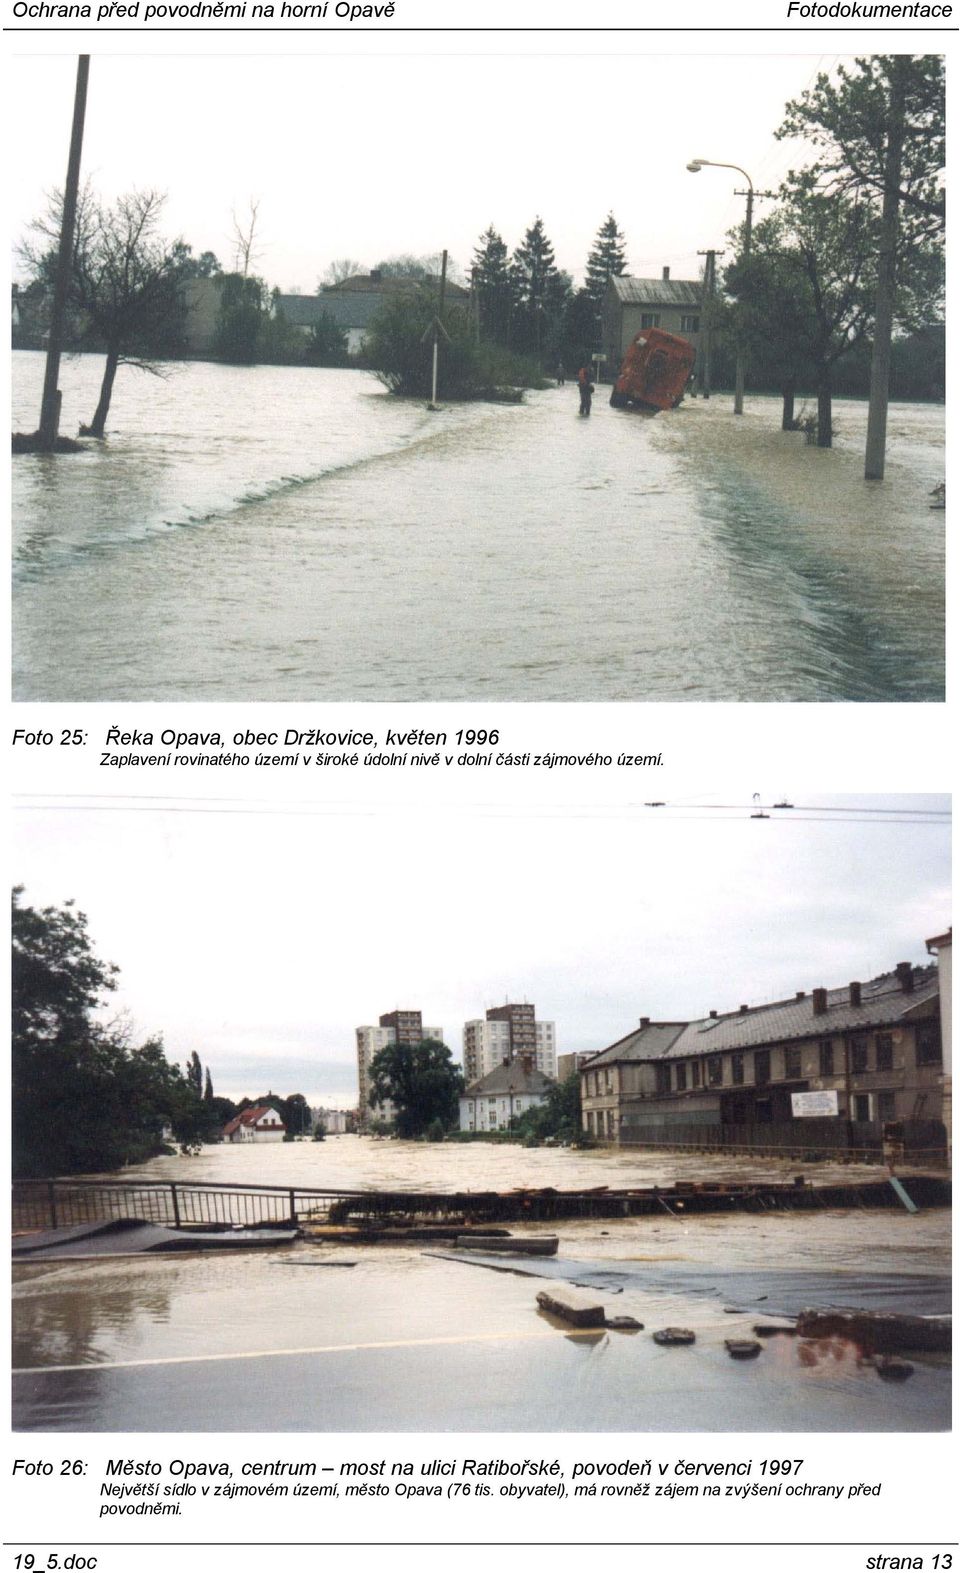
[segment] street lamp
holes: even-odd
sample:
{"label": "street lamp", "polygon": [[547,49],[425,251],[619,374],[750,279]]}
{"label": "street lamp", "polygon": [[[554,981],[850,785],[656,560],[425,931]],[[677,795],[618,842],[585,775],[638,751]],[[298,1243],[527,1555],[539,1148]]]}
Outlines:
{"label": "street lamp", "polygon": [[[754,187],[751,178],[742,167],[729,163],[701,158],[697,158],[689,162],[686,167],[689,173],[699,173],[703,166],[728,168],[740,173],[747,182],[747,190],[745,194],[747,199],[743,252],[744,258],[749,258],[751,251]],[[734,414],[743,414],[744,380],[744,355],[742,345],[738,340],[736,361]]]}

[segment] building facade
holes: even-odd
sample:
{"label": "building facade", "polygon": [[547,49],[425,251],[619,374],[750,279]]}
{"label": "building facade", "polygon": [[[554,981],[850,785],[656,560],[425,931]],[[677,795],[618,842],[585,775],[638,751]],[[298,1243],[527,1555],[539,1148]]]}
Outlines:
{"label": "building facade", "polygon": [[636,278],[625,275],[609,278],[601,303],[601,324],[605,379],[615,381],[626,350],[638,332],[646,328],[656,327],[683,338],[697,349],[700,343],[702,287],[701,281],[671,280],[669,267],[664,267],[661,279]]}
{"label": "building facade", "polygon": [[253,1141],[260,1142],[282,1141],[286,1133],[286,1129],[277,1111],[270,1106],[254,1106],[246,1110],[227,1123],[223,1130],[223,1139],[234,1144]]}
{"label": "building facade", "polygon": [[370,1087],[369,1072],[374,1056],[382,1049],[395,1043],[413,1046],[428,1038],[443,1042],[443,1029],[439,1027],[423,1027],[422,1014],[419,1010],[396,1010],[380,1015],[378,1024],[356,1027],[356,1041],[359,1095],[359,1126],[365,1130],[371,1119],[392,1122],[395,1117],[394,1107],[389,1101],[372,1106],[369,1102]]}
{"label": "building facade", "polygon": [[937,1145],[943,1112],[943,1057],[937,968],[903,964],[869,982],[797,992],[793,998],[682,1023],[641,1022],[641,1028],[601,1053],[580,1072],[584,1130],[599,1139],[641,1144],[686,1145],[718,1141],[732,1146],[808,1144],[811,1148],[876,1148],[884,1125],[903,1121]]}
{"label": "building facade", "polygon": [[485,1075],[469,1084],[459,1100],[459,1130],[466,1132],[507,1131],[512,1121],[528,1109],[543,1103],[554,1081],[536,1068],[529,1054],[505,1061]]}
{"label": "building facade", "polygon": [[652,1022],[650,1018],[642,1017],[638,1027],[601,1052],[593,1055],[580,1070],[582,1123],[584,1133],[597,1140],[611,1142],[619,1141],[624,1106],[630,1101],[640,1096],[644,1082],[642,1067],[662,1055],[685,1028],[685,1022]]}
{"label": "building facade", "polygon": [[484,1018],[467,1021],[463,1029],[463,1065],[465,1078],[468,1084],[486,1075],[506,1061],[528,1056],[536,1069],[552,1079],[556,1079],[556,1023],[536,1020],[535,1005],[528,1003],[507,1003],[487,1010]]}

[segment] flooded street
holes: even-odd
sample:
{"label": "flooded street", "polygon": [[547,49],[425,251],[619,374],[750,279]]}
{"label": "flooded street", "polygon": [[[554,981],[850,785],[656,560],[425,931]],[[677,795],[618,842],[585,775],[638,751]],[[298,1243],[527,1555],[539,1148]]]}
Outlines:
{"label": "flooded street", "polygon": [[[949,1209],[919,1213],[855,1210],[562,1222],[559,1258],[516,1265],[593,1285],[610,1314],[630,1314],[645,1324],[643,1333],[572,1333],[536,1310],[541,1277],[444,1258],[416,1242],[365,1247],[309,1241],[265,1252],[17,1264],[14,1276],[14,1423],[20,1429],[151,1431],[261,1429],[250,1421],[250,1389],[270,1387],[270,1430],[804,1431],[941,1429],[949,1425],[950,1373],[941,1356],[918,1357],[909,1383],[889,1384],[843,1340],[767,1339],[759,1359],[742,1365],[726,1356],[723,1338],[749,1336],[754,1322],[794,1313],[799,1305],[864,1304],[937,1314],[948,1305]],[[439,1147],[342,1137],[318,1144],[208,1149],[199,1159],[160,1159],[123,1176],[333,1186],[391,1185],[443,1190],[462,1186],[644,1184],[691,1176],[788,1178],[800,1165],[448,1144]],[[660,1349],[649,1333],[672,1323],[693,1329],[698,1342],[690,1349]],[[879,1172],[842,1170],[850,1178]]]}
{"label": "flooded street", "polygon": [[[437,414],[387,396],[368,373],[189,363],[161,381],[121,369],[106,444],[76,457],[18,459],[14,467],[15,695],[19,699],[106,700],[937,700],[943,693],[943,514],[930,511],[928,492],[943,476],[943,409],[904,405],[891,408],[887,478],[881,487],[861,480],[865,404],[837,401],[838,445],[830,452],[807,448],[800,434],[779,432],[779,401],[753,396],[739,421],[723,396],[651,420],[610,409],[601,390],[590,421],[577,419],[575,389],[529,394],[523,406],[454,405]],[[62,431],[73,432],[94,403],[101,362],[85,356],[65,366]],[[43,357],[15,353],[14,426],[35,425]]]}

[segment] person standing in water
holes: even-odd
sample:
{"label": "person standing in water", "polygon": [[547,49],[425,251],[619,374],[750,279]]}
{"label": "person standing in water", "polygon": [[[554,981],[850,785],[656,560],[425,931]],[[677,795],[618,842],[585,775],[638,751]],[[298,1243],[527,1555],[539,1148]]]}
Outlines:
{"label": "person standing in water", "polygon": [[580,406],[579,413],[586,416],[590,415],[594,386],[591,380],[591,366],[587,363],[580,368],[577,378],[580,396]]}

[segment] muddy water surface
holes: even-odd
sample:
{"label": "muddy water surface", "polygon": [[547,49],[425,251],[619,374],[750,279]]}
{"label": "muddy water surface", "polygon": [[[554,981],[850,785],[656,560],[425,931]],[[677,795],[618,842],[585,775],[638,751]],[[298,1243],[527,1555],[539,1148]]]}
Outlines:
{"label": "muddy water surface", "polygon": [[[814,1303],[857,1304],[878,1288],[906,1309],[912,1295],[939,1295],[949,1253],[949,1214],[853,1211],[597,1221],[561,1223],[560,1272],[589,1279],[610,1313],[630,1313],[646,1324],[643,1333],[571,1335],[536,1311],[537,1278],[438,1257],[417,1245],[360,1248],[309,1241],[254,1256],[244,1254],[17,1265],[14,1301],[15,1415],[22,1429],[250,1430],[249,1383],[269,1384],[272,1430],[925,1430],[949,1424],[949,1373],[938,1359],[919,1360],[908,1384],[887,1384],[841,1340],[772,1339],[757,1361],[740,1366],[728,1358],[722,1340],[750,1334],[754,1321],[774,1318],[787,1290]],[[581,1154],[507,1147],[433,1147],[336,1137],[324,1143],[211,1150],[196,1160],[161,1159],[140,1171],[149,1176],[351,1186],[369,1184],[441,1189],[508,1184],[666,1183],[695,1162],[644,1156]],[[701,1178],[794,1172],[794,1167],[699,1161]],[[696,1331],[697,1343],[688,1350],[661,1350],[649,1337],[654,1328],[679,1323]]]}
{"label": "muddy water surface", "polygon": [[[838,445],[830,452],[807,448],[799,433],[780,433],[778,401],[755,397],[739,421],[720,396],[650,420],[596,402],[590,421],[577,418],[575,389],[529,394],[523,406],[456,405],[436,414],[388,396],[364,372],[178,365],[162,383],[125,368],[119,377],[107,442],[69,459],[18,458],[14,470],[16,693],[21,699],[506,700],[927,700],[941,697],[943,676],[943,514],[929,511],[929,489],[943,478],[943,413],[936,407],[898,406],[891,411],[889,468],[883,486],[861,480],[865,405],[840,400]],[[101,367],[97,357],[81,357],[64,368],[64,431],[89,416]],[[42,356],[15,354],[14,423],[29,428],[40,396]]]}

